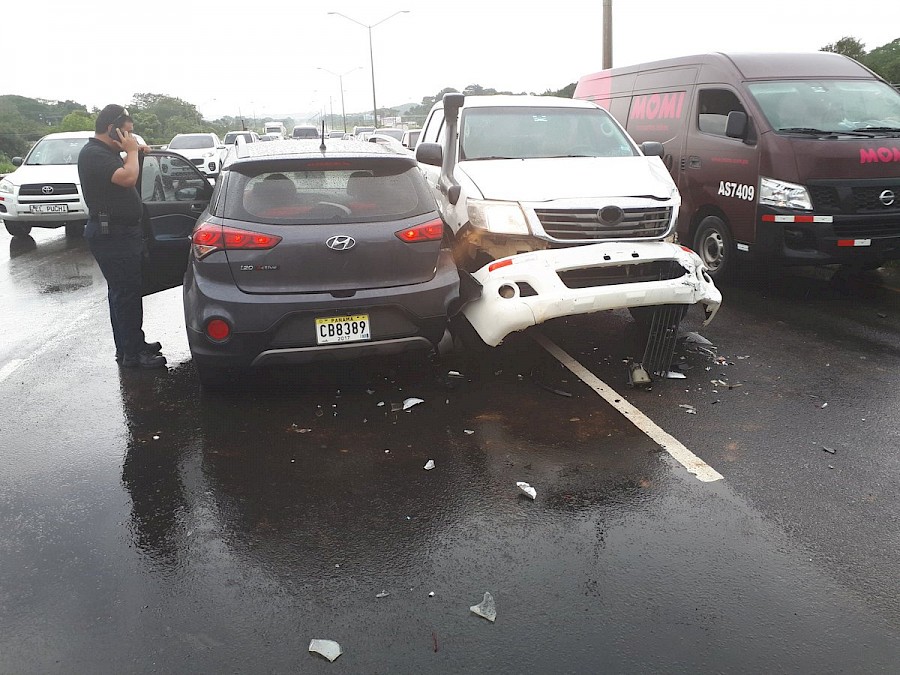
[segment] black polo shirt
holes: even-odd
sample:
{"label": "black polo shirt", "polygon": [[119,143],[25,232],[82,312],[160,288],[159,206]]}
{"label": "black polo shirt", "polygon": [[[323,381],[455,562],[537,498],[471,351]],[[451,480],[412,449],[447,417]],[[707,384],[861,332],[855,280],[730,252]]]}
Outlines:
{"label": "black polo shirt", "polygon": [[131,227],[140,225],[142,214],[142,201],[136,187],[122,187],[112,182],[112,177],[115,171],[123,167],[124,163],[118,151],[108,146],[95,138],[90,138],[88,142],[82,149],[78,158],[78,169],[83,196],[90,214],[90,220],[85,234],[90,237],[89,232],[96,228],[99,211],[107,211],[110,216],[110,222],[121,227]]}

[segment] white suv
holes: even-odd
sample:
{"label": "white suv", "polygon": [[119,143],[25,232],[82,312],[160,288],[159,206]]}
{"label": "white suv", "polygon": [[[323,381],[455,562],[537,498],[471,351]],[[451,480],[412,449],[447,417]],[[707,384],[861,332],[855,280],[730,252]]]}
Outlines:
{"label": "white suv", "polygon": [[189,160],[203,173],[208,177],[213,178],[218,176],[227,151],[226,146],[215,133],[187,133],[176,135],[165,149],[179,154]]}
{"label": "white suv", "polygon": [[18,168],[0,181],[0,216],[10,234],[14,236],[27,236],[32,227],[54,228],[65,226],[67,236],[78,236],[82,234],[88,214],[81,190],[77,166],[78,156],[82,148],[94,134],[89,131],[79,132],[55,133],[43,137],[35,144],[24,158],[15,157],[11,160]]}

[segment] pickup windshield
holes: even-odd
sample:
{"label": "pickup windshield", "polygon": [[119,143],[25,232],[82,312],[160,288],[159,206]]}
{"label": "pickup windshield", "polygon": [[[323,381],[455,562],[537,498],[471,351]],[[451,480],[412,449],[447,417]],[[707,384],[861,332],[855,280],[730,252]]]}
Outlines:
{"label": "pickup windshield", "polygon": [[460,159],[467,160],[545,158],[558,157],[618,157],[639,155],[637,150],[605,110],[589,108],[559,108],[534,106],[536,107],[475,107],[464,110],[460,122]]}
{"label": "pickup windshield", "polygon": [[27,157],[25,164],[30,165],[72,165],[77,164],[78,156],[81,150],[88,141],[88,138],[80,138],[58,139],[44,139],[38,142]]}
{"label": "pickup windshield", "polygon": [[819,133],[826,134],[852,132],[886,133],[900,131],[900,93],[882,82],[874,80],[804,80],[800,81],[772,81],[753,83],[747,85],[774,130],[779,133]]}

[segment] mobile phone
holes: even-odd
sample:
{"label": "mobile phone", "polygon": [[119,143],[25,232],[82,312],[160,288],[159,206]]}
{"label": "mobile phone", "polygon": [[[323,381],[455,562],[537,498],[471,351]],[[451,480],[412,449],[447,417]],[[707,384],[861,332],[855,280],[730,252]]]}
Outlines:
{"label": "mobile phone", "polygon": [[121,129],[121,126],[115,125],[108,133],[109,138],[115,141],[120,142],[122,140],[117,133],[117,129]]}

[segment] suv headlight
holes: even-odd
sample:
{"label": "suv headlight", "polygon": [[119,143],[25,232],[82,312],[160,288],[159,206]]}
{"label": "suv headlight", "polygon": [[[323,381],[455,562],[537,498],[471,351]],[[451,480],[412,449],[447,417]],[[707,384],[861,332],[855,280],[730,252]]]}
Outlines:
{"label": "suv headlight", "polygon": [[0,180],[0,193],[14,194],[14,188],[13,184],[9,181],[5,179]]}
{"label": "suv headlight", "polygon": [[530,231],[524,214],[518,203],[469,199],[467,202],[469,219],[473,226],[495,233],[504,234],[529,235]]}
{"label": "suv headlight", "polygon": [[808,191],[804,186],[769,178],[762,177],[760,184],[759,204],[787,208],[807,210],[812,210],[812,205]]}

